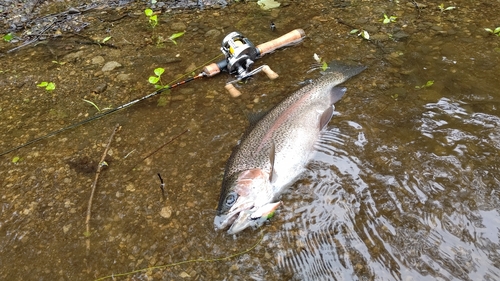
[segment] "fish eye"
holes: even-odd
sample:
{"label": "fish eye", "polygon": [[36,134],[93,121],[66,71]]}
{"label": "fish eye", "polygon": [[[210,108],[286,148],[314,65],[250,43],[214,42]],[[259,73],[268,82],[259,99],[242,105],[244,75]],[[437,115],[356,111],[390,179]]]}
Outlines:
{"label": "fish eye", "polygon": [[236,201],[237,197],[237,194],[234,192],[229,193],[226,197],[226,201],[225,202],[228,207],[232,206]]}

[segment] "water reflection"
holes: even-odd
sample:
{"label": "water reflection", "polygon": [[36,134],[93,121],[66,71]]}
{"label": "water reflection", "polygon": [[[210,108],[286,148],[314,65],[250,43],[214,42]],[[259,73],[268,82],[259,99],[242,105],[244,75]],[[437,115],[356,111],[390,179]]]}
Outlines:
{"label": "water reflection", "polygon": [[499,146],[500,118],[484,113],[471,112],[465,103],[442,98],[438,102],[425,105],[416,129],[420,134],[412,141],[402,145],[410,148],[401,150],[401,145],[379,144],[365,137],[363,125],[346,120],[330,130],[323,139],[304,179],[291,195],[292,199],[283,212],[285,222],[279,235],[289,246],[277,253],[280,267],[295,272],[293,280],[454,280],[496,280],[500,279],[499,228],[498,165],[496,161]]}

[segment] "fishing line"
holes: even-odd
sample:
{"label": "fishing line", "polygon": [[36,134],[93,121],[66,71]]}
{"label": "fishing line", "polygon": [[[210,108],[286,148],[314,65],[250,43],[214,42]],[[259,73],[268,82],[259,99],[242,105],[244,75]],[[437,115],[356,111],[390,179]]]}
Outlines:
{"label": "fishing line", "polygon": [[[90,122],[101,118],[116,112],[129,107],[144,100],[148,99],[159,94],[163,92],[192,81],[198,79],[203,78],[204,74],[203,72],[197,75],[178,82],[174,84],[173,83],[179,80],[184,77],[188,76],[191,72],[184,74],[167,84],[167,86],[140,98],[135,99],[127,103],[101,113],[76,123],[31,140],[23,144],[7,150],[0,153],[0,157],[18,149],[22,148],[34,143],[48,138],[68,130],[72,129]],[[224,55],[221,54],[202,64],[205,65]],[[195,70],[203,68],[202,67],[196,67]]]}
{"label": "fishing line", "polygon": [[257,245],[261,243],[264,237],[263,230],[261,233],[259,240],[253,245],[249,248],[243,251],[224,257],[208,259],[204,259],[202,258],[184,261],[168,264],[166,265],[156,266],[140,269],[124,273],[114,274],[102,277],[94,280],[94,281],[98,281],[107,279],[112,278],[125,276],[141,272],[146,272],[151,270],[160,269],[164,269],[175,266],[191,263],[205,263],[221,261],[231,259],[240,256],[249,252],[255,249]]}

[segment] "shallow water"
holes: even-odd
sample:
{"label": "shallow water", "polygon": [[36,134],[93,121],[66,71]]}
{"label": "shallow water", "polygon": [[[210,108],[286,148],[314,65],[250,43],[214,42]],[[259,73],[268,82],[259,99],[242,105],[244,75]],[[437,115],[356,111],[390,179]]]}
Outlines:
{"label": "shallow water", "polygon": [[[483,28],[498,25],[494,7],[500,3],[456,1],[454,10],[440,12],[435,3],[421,2],[428,6],[419,10],[407,2],[366,1],[290,2],[275,11],[263,11],[253,3],[236,3],[225,8],[183,12],[163,12],[156,32],[166,37],[175,32],[170,26],[178,21],[186,24],[186,33],[175,45],[168,41],[158,46],[150,40],[152,33],[139,5],[86,15],[92,23],[82,34],[99,40],[110,35],[118,49],[82,44],[71,35],[0,56],[0,84],[4,89],[0,107],[0,146],[2,151],[95,114],[97,110],[81,99],[90,99],[101,107],[114,107],[155,91],[146,81],[156,67],[165,67],[164,80],[169,81],[181,73],[191,72],[190,65],[201,66],[217,54],[223,36],[236,29],[258,44],[300,27],[309,36],[302,44],[270,54],[256,63],[270,65],[281,77],[271,82],[261,73],[239,88],[244,96],[233,100],[222,88],[230,78],[227,74],[195,81],[173,90],[166,106],[158,106],[156,97],[119,112],[1,157],[0,278],[7,280],[87,280],[190,260],[206,260],[136,272],[119,278],[135,280],[421,280],[500,280],[499,206],[500,88],[500,37],[488,34]],[[268,109],[299,87],[298,83],[319,74],[307,74],[314,52],[326,60],[343,60],[367,65],[369,69],[346,83],[347,96],[335,106],[337,112],[318,146],[318,151],[301,179],[282,196],[283,205],[271,221],[258,230],[248,230],[234,237],[212,229],[225,160],[247,125],[246,115]],[[122,127],[114,139],[93,200],[89,251],[84,233],[86,211],[97,164],[116,123]],[[98,55],[106,61],[117,61],[123,66],[109,73],[101,71],[102,64],[91,62]],[[49,94],[36,86],[40,81],[55,81],[57,89]],[[369,31],[372,41],[349,33],[354,27]],[[379,21],[385,14],[398,16],[397,22],[385,25]],[[166,183],[166,200],[161,199],[159,172]],[[153,154],[149,154],[189,128],[187,132]],[[258,243],[252,250],[229,259],[219,260],[250,248]],[[214,37],[205,37],[207,30],[221,31]],[[268,29],[271,20],[278,26],[276,32]],[[435,81],[432,86],[416,90],[430,80]],[[1,42],[2,53],[13,47]],[[130,13],[120,21],[108,21]],[[105,82],[105,91],[95,91]],[[14,155],[22,159],[13,164]]]}

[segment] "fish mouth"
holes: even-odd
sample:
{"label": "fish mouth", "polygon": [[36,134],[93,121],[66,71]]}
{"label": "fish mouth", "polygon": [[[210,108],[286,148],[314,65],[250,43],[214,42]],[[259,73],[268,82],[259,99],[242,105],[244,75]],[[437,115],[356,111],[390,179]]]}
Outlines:
{"label": "fish mouth", "polygon": [[240,210],[236,210],[225,215],[219,215],[215,217],[214,222],[216,229],[220,230],[224,229],[230,225],[230,226],[227,232],[229,234],[235,234],[240,232],[249,227],[258,227],[262,225],[274,212],[282,202],[280,200],[279,202],[271,203],[266,204],[260,207],[253,207],[249,209]]}
{"label": "fish mouth", "polygon": [[243,230],[252,225],[253,221],[251,220],[251,216],[252,212],[248,210],[244,210],[230,213],[226,215],[219,215],[214,218],[214,223],[216,230],[221,230],[225,229],[229,227],[227,234],[235,234]]}
{"label": "fish mouth", "polygon": [[[214,223],[216,230],[221,230],[225,229],[229,227],[228,233],[230,234],[234,234],[241,231],[242,230],[247,227],[248,227],[248,225],[242,228],[242,224],[245,220],[244,221],[243,217],[249,218],[249,215],[245,216],[241,214],[248,213],[248,210],[236,210],[234,211],[229,213],[224,215],[225,214],[217,215],[214,219]],[[238,230],[239,231],[234,231],[234,230]]]}

